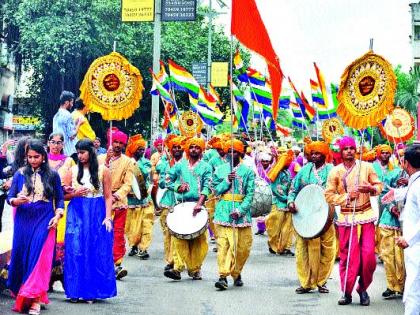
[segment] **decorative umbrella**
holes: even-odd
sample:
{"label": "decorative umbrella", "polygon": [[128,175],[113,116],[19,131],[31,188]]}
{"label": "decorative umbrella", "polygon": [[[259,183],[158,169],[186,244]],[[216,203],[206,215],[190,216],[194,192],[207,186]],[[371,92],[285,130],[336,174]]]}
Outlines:
{"label": "decorative umbrella", "polygon": [[331,119],[326,120],[323,122],[322,129],[322,135],[324,139],[327,143],[331,143],[332,140],[337,137],[340,136],[344,135],[344,129],[339,119],[335,118],[331,118]]}
{"label": "decorative umbrella", "polygon": [[396,88],[396,77],[390,64],[384,58],[370,51],[358,59],[347,67],[342,75],[339,92],[337,96],[339,103],[337,112],[347,126],[357,129],[364,129],[370,126],[377,126],[393,109],[394,96]]}
{"label": "decorative umbrella", "polygon": [[187,111],[183,112],[179,120],[179,127],[182,135],[184,136],[191,137],[195,136],[200,133],[203,126],[203,123],[201,119],[197,113],[190,111]]}
{"label": "decorative umbrella", "polygon": [[406,110],[396,107],[392,112],[386,119],[384,125],[379,124],[379,128],[383,136],[392,141],[397,142],[404,142],[412,138],[414,134],[415,129],[414,124],[414,118]]}
{"label": "decorative umbrella", "polygon": [[81,93],[80,97],[83,101],[85,105],[90,111],[100,113],[105,120],[120,120],[129,118],[139,106],[144,88],[142,83],[143,78],[139,70],[133,66],[120,53],[113,52],[108,55],[97,58],[90,66],[85,76],[80,88]]}

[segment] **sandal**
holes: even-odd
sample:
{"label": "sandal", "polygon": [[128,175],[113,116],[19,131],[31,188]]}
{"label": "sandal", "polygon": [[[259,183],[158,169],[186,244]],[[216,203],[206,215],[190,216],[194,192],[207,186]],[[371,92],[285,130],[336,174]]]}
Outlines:
{"label": "sandal", "polygon": [[298,294],[303,294],[308,293],[312,290],[309,288],[304,288],[301,286],[299,287],[294,291]]}
{"label": "sandal", "polygon": [[318,286],[318,292],[321,293],[329,293],[329,289],[327,288],[325,284],[321,286]]}
{"label": "sandal", "polygon": [[28,313],[30,315],[40,315],[41,309],[41,307],[39,303],[35,303],[34,301],[31,306]]}

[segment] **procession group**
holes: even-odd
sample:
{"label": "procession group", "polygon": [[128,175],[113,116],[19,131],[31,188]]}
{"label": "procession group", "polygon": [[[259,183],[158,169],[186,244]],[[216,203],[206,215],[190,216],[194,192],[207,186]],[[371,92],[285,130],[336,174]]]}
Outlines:
{"label": "procession group", "polygon": [[[361,305],[370,305],[368,291],[376,266],[376,253],[384,263],[387,287],[383,294],[383,298],[393,298],[404,295],[406,314],[418,315],[420,310],[420,180],[420,145],[400,146],[378,145],[373,156],[364,155],[359,159],[356,141],[347,135],[338,140],[338,151],[334,153],[326,142],[309,140],[302,149],[294,146],[294,151],[275,144],[253,141],[246,136],[240,139],[227,134],[215,135],[207,141],[201,136],[188,137],[170,134],[153,142],[156,152],[146,159],[147,141],[139,134],[130,136],[114,127],[107,132],[108,150],[101,149],[81,105],[71,114],[74,98],[73,93],[63,92],[58,113],[54,117],[54,130],[45,145],[38,140],[23,137],[17,145],[12,166],[2,176],[13,176],[6,201],[14,208],[14,238],[7,275],[8,287],[16,299],[14,311],[40,314],[41,304],[48,303],[47,293],[58,279],[62,282],[66,296],[73,302],[110,298],[117,295],[116,281],[130,275],[122,264],[128,247],[128,255],[148,260],[155,217],[158,215],[164,237],[164,277],[180,281],[184,270],[192,280],[202,280],[201,269],[209,249],[209,235],[217,244],[218,277],[213,285],[221,291],[228,289],[228,276],[232,277],[234,286],[243,287],[242,271],[250,254],[253,240],[251,206],[260,193],[255,191],[257,181],[264,182],[272,195],[271,211],[267,215],[258,217],[258,234],[268,233],[268,249],[272,254],[295,255],[299,286],[295,293],[304,294],[315,290],[328,294],[327,281],[338,257],[342,296],[337,304],[344,305],[352,303],[352,293],[356,283]],[[304,238],[295,232],[292,223],[292,215],[300,210],[294,202],[300,191],[310,183],[324,188],[324,196],[331,208],[330,215],[321,234],[314,238]],[[193,219],[208,213],[208,226],[190,236],[170,230],[166,221],[183,203],[193,203],[192,208],[180,207],[185,220],[179,222],[181,231]],[[379,195],[380,213],[373,209],[370,201]]]}

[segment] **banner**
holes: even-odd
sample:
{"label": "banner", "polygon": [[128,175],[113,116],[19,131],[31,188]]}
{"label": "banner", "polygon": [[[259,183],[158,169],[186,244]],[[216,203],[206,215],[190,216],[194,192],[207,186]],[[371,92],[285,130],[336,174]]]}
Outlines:
{"label": "banner", "polygon": [[196,17],[197,0],[162,0],[161,9],[161,21],[195,21]]}
{"label": "banner", "polygon": [[207,86],[207,74],[208,76],[207,63],[205,62],[196,62],[192,63],[192,74],[198,83],[202,86]]}
{"label": "banner", "polygon": [[212,62],[211,71],[211,84],[215,87],[227,87],[228,83],[229,63],[227,62]]}
{"label": "banner", "polygon": [[121,10],[122,22],[147,22],[154,21],[154,0],[122,0],[121,5]]}
{"label": "banner", "polygon": [[16,115],[18,116],[13,116],[13,129],[18,130],[35,130],[35,128],[41,124],[41,121],[39,117],[33,116],[22,116]]}

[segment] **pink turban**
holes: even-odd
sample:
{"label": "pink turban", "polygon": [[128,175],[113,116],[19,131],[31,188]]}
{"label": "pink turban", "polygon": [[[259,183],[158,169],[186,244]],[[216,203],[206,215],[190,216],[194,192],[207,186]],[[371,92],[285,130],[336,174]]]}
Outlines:
{"label": "pink turban", "polygon": [[164,140],[161,138],[156,139],[153,143],[154,147],[157,147],[158,145],[162,145],[164,144]]}
{"label": "pink turban", "polygon": [[[128,136],[117,128],[118,127],[113,127],[111,131],[112,133],[112,141],[114,141],[116,140],[125,144],[125,145],[127,144]],[[107,135],[108,141],[109,146],[110,144],[110,134],[109,129]]]}
{"label": "pink turban", "polygon": [[352,147],[356,148],[356,143],[353,137],[345,136],[340,140],[339,145],[340,151],[343,151],[345,147]]}

